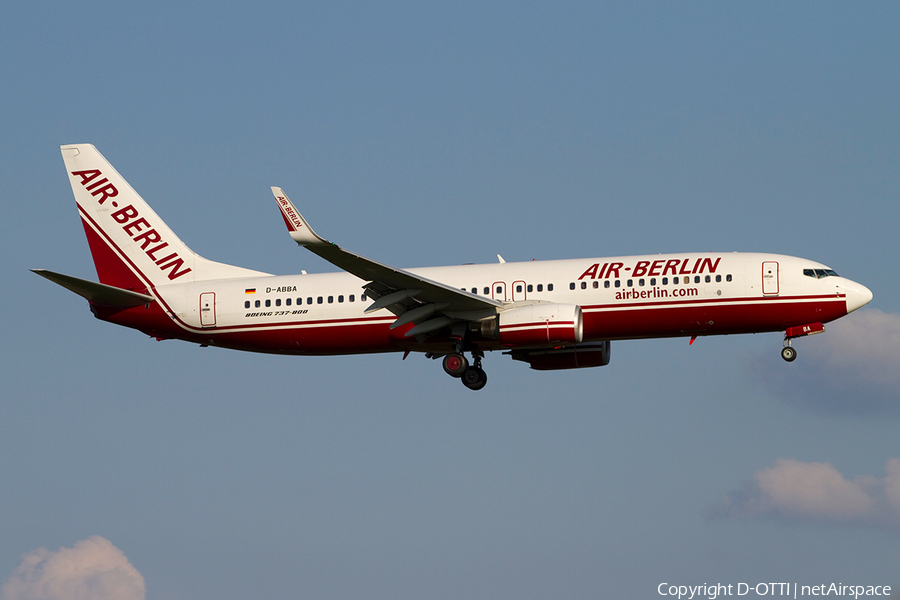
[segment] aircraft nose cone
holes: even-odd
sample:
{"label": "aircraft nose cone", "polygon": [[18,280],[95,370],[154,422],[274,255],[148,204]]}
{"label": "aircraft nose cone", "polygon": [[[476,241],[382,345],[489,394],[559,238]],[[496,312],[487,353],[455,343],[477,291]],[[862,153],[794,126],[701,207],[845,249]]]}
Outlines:
{"label": "aircraft nose cone", "polygon": [[873,298],[872,292],[864,286],[855,282],[847,280],[845,286],[847,314],[856,310],[869,303]]}

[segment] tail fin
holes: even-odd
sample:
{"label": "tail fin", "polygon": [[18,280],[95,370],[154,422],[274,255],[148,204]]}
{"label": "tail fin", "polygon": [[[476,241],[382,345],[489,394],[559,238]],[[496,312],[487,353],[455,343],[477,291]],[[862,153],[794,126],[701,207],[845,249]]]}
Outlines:
{"label": "tail fin", "polygon": [[207,260],[190,250],[91,144],[61,146],[61,150],[69,178],[83,223],[99,278],[103,284],[140,292],[160,285],[218,279],[225,279],[266,275],[267,274]]}

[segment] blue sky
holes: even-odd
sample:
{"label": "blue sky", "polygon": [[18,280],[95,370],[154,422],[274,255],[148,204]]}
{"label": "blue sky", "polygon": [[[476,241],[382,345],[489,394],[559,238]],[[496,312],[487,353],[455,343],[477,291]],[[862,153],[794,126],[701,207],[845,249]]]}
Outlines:
{"label": "blue sky", "polygon": [[[140,5],[90,2],[61,6],[22,2],[6,8],[0,26],[0,169],[5,341],[0,348],[0,579],[2,600],[37,597],[29,582],[44,581],[64,559],[91,575],[102,563],[119,565],[104,589],[115,597],[182,600],[259,597],[356,598],[538,598],[657,597],[657,585],[778,581],[898,586],[900,459],[900,309],[895,271],[900,203],[900,10],[895,4],[739,4],[327,3],[155,3]],[[541,374],[496,353],[485,358],[490,384],[474,395],[420,356],[294,358],[252,355],[152,339],[93,319],[85,301],[27,272],[40,267],[92,279],[95,275],[58,148],[69,143],[93,143],[185,242],[207,258],[278,274],[334,270],[289,240],[267,186],[281,185],[320,234],[358,252],[399,267],[552,258],[717,250],[778,252],[818,260],[874,291],[869,307],[798,343],[799,359],[788,366],[779,358],[780,334],[615,343],[608,368]],[[81,582],[46,597],[70,598]]]}

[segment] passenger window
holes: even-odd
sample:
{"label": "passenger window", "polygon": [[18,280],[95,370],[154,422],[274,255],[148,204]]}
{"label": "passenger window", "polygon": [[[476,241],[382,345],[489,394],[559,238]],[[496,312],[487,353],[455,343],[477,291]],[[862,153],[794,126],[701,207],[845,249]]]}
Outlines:
{"label": "passenger window", "polygon": [[716,275],[716,282],[719,283],[723,280],[722,279],[721,275]]}
{"label": "passenger window", "polygon": [[483,292],[486,296],[490,294],[490,290],[489,287],[484,287],[484,292]]}
{"label": "passenger window", "polygon": [[360,300],[363,302],[365,302],[367,298],[368,297],[364,294],[362,294]]}
{"label": "passenger window", "polygon": [[663,278],[662,279],[662,285],[667,285],[668,283],[668,279],[669,278],[665,277]]}
{"label": "passenger window", "polygon": [[552,292],[554,288],[553,284],[551,283],[547,285],[547,290],[548,292]]}
{"label": "passenger window", "polygon": [[570,290],[574,290],[575,288],[575,283],[573,282],[571,282],[569,288]]}
{"label": "passenger window", "polygon": [[694,279],[694,283],[700,283],[700,277],[698,274]]}
{"label": "passenger window", "polygon": [[615,279],[615,287],[618,288],[621,286],[621,281],[617,279],[616,281]]}
{"label": "passenger window", "polygon": [[650,280],[650,284],[651,286],[655,286],[656,284],[656,280],[655,278],[651,278]]}
{"label": "passenger window", "polygon": [[277,307],[281,306],[281,300],[280,298],[275,300],[275,306]]}
{"label": "passenger window", "polygon": [[325,299],[321,296],[317,297],[317,303],[319,304],[323,304],[324,300]]}
{"label": "passenger window", "polygon": [[470,289],[472,294],[477,294],[477,288],[474,287]]}
{"label": "passenger window", "polygon": [[333,296],[329,296],[328,299],[328,303],[330,304],[334,302],[334,298]]}
{"label": "passenger window", "polygon": [[353,302],[355,301],[355,295],[351,294],[348,298],[348,301],[352,303]]}
{"label": "passenger window", "polygon": [[679,276],[678,278],[677,276],[673,278],[673,284],[678,284],[679,282]]}
{"label": "passenger window", "polygon": [[521,293],[523,290],[522,286],[521,285],[517,285],[516,287],[516,291],[517,293]]}
{"label": "passenger window", "polygon": [[726,277],[726,282],[731,282],[732,280],[732,276],[731,274],[727,274]]}
{"label": "passenger window", "polygon": [[587,282],[583,281],[581,283],[581,289],[587,289]]}
{"label": "passenger window", "polygon": [[343,303],[344,301],[344,297],[343,295],[339,295],[338,297],[338,301],[339,303]]}
{"label": "passenger window", "polygon": [[542,292],[543,290],[543,284],[538,284],[537,286],[537,290],[538,292]]}
{"label": "passenger window", "polygon": [[256,300],[255,303],[255,307],[258,308],[261,306],[261,302],[260,300]]}
{"label": "passenger window", "polygon": [[599,287],[599,282],[596,280],[594,280],[593,283],[593,287],[594,289],[598,289]]}
{"label": "passenger window", "polygon": [[[311,305],[312,303],[313,305],[313,299],[312,297],[308,297],[307,300],[307,304]],[[321,297],[320,299],[320,304],[321,302]]]}
{"label": "passenger window", "polygon": [[533,291],[533,286],[532,284],[528,284],[526,290],[527,288],[527,292],[530,293]]}
{"label": "passenger window", "polygon": [[645,281],[642,277],[640,280],[639,278],[639,286],[643,287],[645,285]]}
{"label": "passenger window", "polygon": [[292,300],[291,298],[287,298],[286,300],[285,298],[285,305],[287,306],[291,306],[292,302]]}
{"label": "passenger window", "polygon": [[502,286],[497,286],[496,288],[496,292],[497,294],[501,294],[503,293],[503,289]]}
{"label": "passenger window", "polygon": [[268,309],[268,307],[271,307],[271,301],[272,300],[268,299],[265,301],[265,305]]}
{"label": "passenger window", "polygon": [[605,280],[604,283],[604,288],[609,288],[610,286],[610,282],[609,280]]}
{"label": "passenger window", "polygon": [[705,277],[705,281],[706,283],[710,283],[711,281],[711,277],[710,275],[706,275]]}
{"label": "passenger window", "polygon": [[245,301],[244,306],[246,308],[250,308],[251,303],[250,303],[249,299],[248,301]]}
{"label": "passenger window", "polygon": [[629,287],[633,287],[633,281],[632,279],[628,279],[626,284],[628,288]]}

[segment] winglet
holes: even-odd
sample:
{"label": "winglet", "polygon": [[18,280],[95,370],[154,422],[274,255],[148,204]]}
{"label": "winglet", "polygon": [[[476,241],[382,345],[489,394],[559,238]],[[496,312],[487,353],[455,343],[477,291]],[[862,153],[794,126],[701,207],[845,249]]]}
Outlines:
{"label": "winglet", "polygon": [[272,186],[272,190],[290,235],[299,245],[308,246],[306,245],[328,244],[326,240],[318,236],[284,193],[281,188]]}

